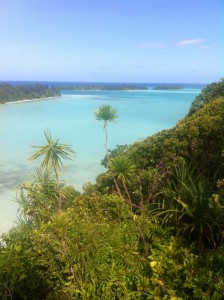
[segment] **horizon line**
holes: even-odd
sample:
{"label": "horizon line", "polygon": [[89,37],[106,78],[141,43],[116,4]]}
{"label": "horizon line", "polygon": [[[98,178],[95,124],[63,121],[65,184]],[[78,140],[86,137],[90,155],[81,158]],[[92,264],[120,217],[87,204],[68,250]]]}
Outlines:
{"label": "horizon line", "polygon": [[163,81],[157,82],[146,82],[120,81],[67,81],[61,80],[63,81],[55,80],[0,80],[1,84],[3,81],[4,83],[11,82],[27,82],[32,83],[38,82],[43,82],[61,83],[66,83],[85,84],[126,84],[166,84],[210,84],[207,82],[167,82],[168,81],[161,82]]}

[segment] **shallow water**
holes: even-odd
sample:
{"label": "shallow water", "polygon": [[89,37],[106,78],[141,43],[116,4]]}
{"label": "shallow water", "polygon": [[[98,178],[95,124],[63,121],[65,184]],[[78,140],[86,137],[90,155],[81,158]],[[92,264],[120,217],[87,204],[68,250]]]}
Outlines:
{"label": "shallow water", "polygon": [[150,135],[163,129],[170,128],[176,124],[178,120],[185,116],[193,99],[200,93],[201,89],[194,87],[188,87],[182,90],[172,91],[145,90],[137,91],[62,91],[62,96],[58,98],[40,101],[17,103],[0,106],[0,141],[1,145],[0,166],[1,170],[0,179],[0,232],[7,230],[12,224],[16,217],[17,205],[14,201],[18,184],[30,178],[39,162],[33,162],[28,159],[30,154],[33,150],[31,145],[41,145],[45,143],[43,130],[50,129],[52,136],[58,138],[63,143],[70,144],[76,153],[74,160],[66,162],[66,171],[62,175],[68,183],[74,185],[76,189],[81,190],[84,183],[89,181],[93,182],[97,174],[105,170],[100,164],[100,160],[105,156],[105,134],[102,123],[94,119],[94,111],[103,104],[109,104],[118,110],[119,118],[117,122],[109,124],[109,148],[113,148],[118,144],[126,144],[143,139]]}

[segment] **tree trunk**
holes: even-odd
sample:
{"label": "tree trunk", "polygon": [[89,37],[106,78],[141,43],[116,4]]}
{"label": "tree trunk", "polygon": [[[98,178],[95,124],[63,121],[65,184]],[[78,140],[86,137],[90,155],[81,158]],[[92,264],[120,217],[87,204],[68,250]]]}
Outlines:
{"label": "tree trunk", "polygon": [[132,201],[128,190],[124,180],[122,178],[122,182],[125,189],[126,193],[128,197],[130,208],[132,212]]}
{"label": "tree trunk", "polygon": [[[110,160],[108,150],[108,134],[107,127],[107,123],[105,120],[104,129],[105,127],[106,139],[105,146],[107,161],[108,168],[109,168],[109,164]],[[120,191],[119,187],[116,180],[114,176],[112,175],[113,176],[113,180],[116,188],[117,190],[117,192],[120,198],[123,199],[123,198]]]}
{"label": "tree trunk", "polygon": [[62,200],[60,188],[59,180],[57,171],[54,169],[56,178],[56,182],[58,193],[58,213],[60,214],[62,210]]}
{"label": "tree trunk", "polygon": [[107,123],[106,121],[104,125],[106,137],[105,147],[107,160],[108,162],[108,166],[109,164],[109,160],[108,145],[108,134],[107,127]]}
{"label": "tree trunk", "polygon": [[116,180],[114,176],[112,175],[113,176],[113,180],[116,188],[119,196],[122,201],[123,199],[120,189]]}

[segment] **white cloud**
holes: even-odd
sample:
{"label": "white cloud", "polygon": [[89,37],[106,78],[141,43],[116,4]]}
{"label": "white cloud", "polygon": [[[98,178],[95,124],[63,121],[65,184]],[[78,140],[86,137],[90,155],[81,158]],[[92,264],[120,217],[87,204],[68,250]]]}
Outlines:
{"label": "white cloud", "polygon": [[143,42],[145,43],[141,43],[140,46],[142,48],[162,48],[166,45],[165,44],[161,43],[155,43],[147,42]]}
{"label": "white cloud", "polygon": [[198,46],[201,45],[204,41],[203,39],[199,38],[195,39],[187,40],[185,40],[178,42],[178,45],[181,47]]}

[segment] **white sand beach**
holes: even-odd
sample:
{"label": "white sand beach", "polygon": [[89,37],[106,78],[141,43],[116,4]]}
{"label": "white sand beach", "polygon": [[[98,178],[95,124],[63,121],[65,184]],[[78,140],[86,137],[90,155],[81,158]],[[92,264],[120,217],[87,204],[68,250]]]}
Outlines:
{"label": "white sand beach", "polygon": [[5,104],[9,104],[20,103],[27,102],[40,101],[52,99],[54,99],[58,97],[60,96],[57,96],[57,97],[53,97],[41,98],[27,99],[20,100],[16,101],[12,101],[4,103]]}

